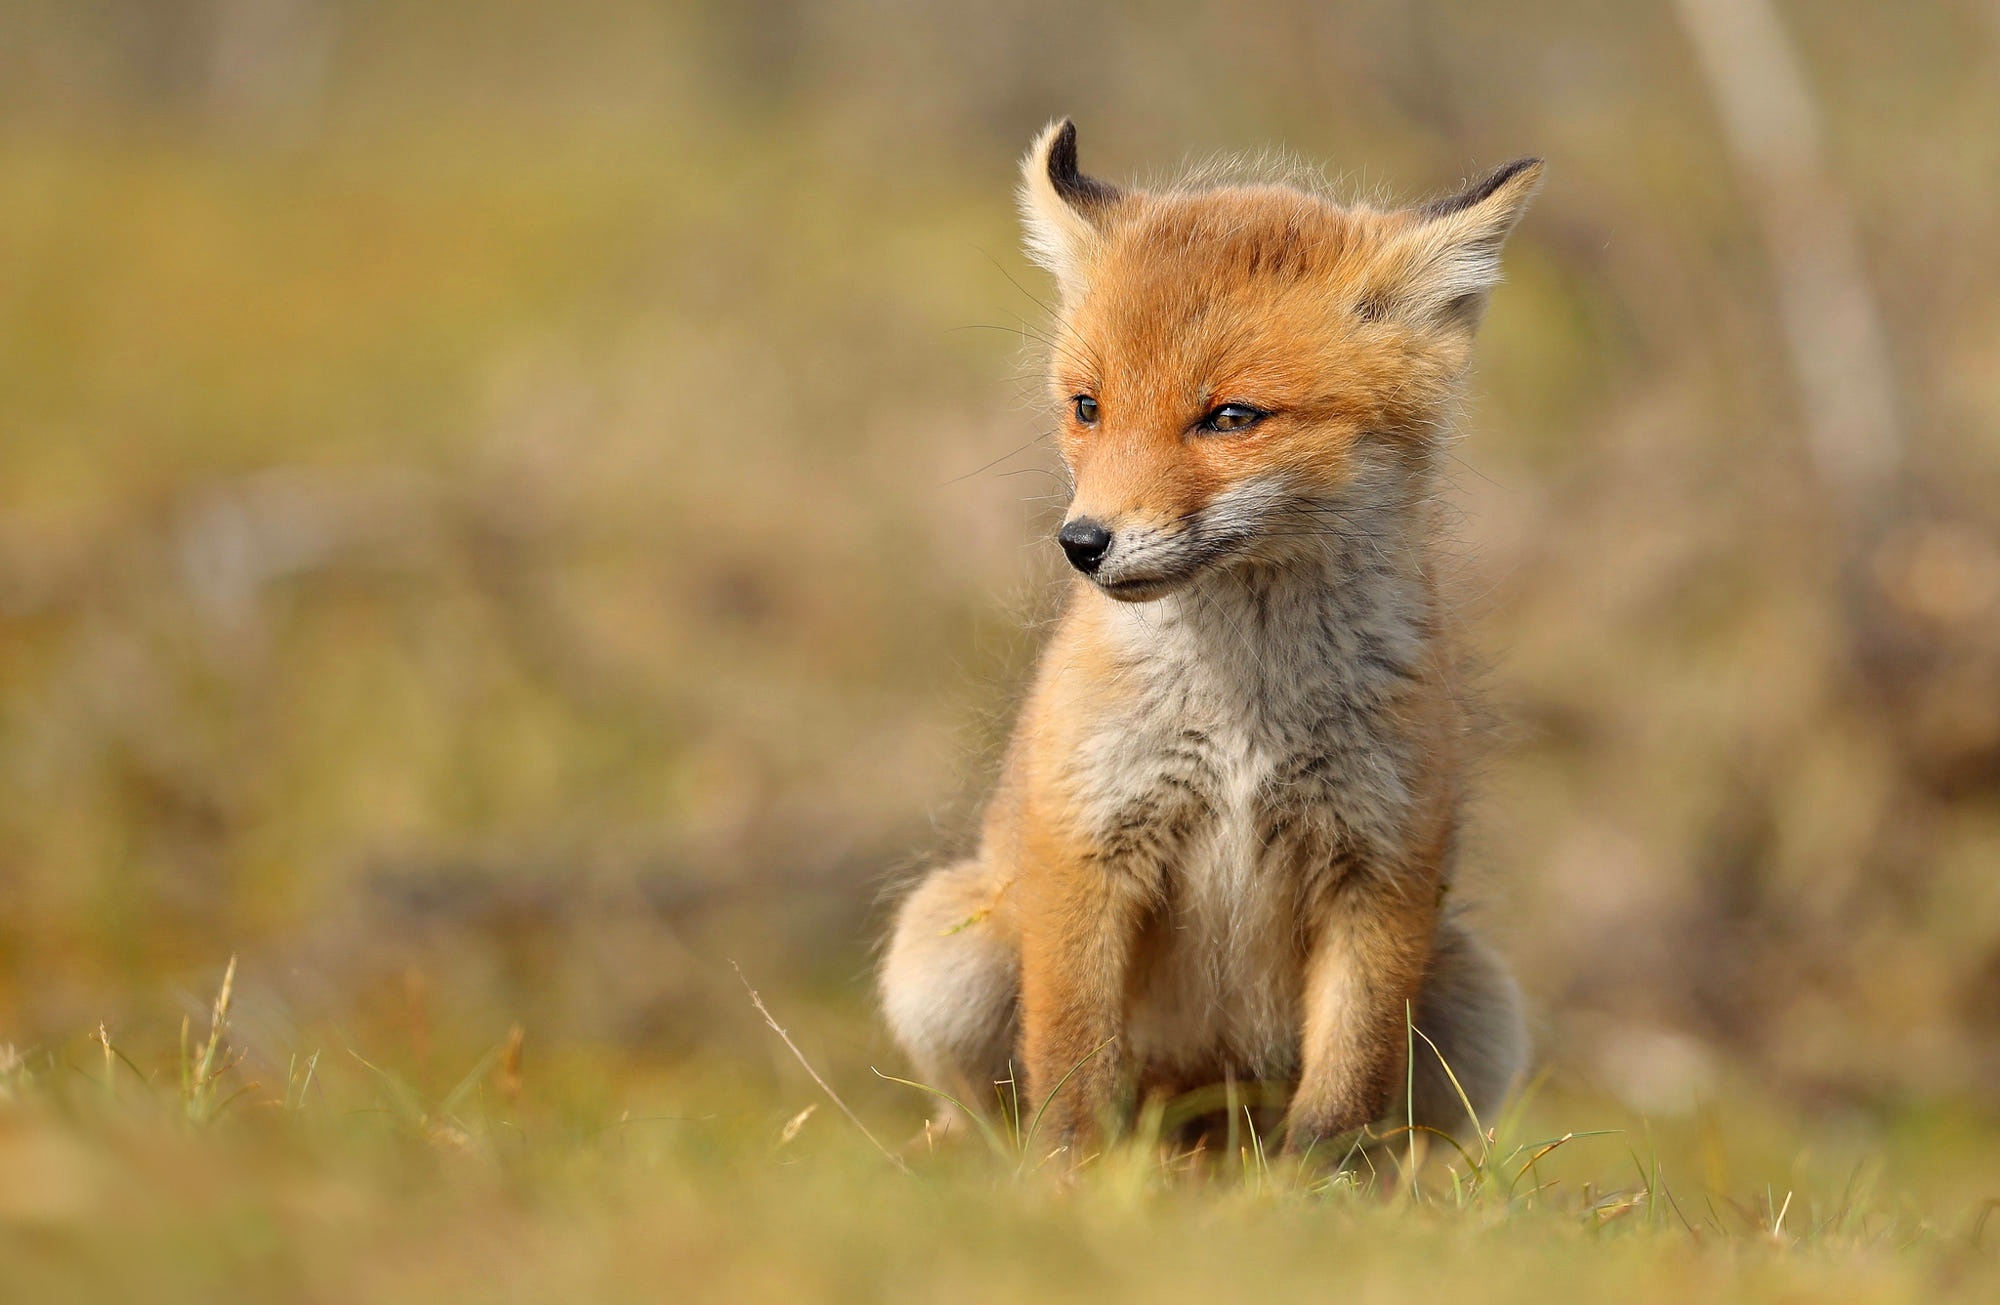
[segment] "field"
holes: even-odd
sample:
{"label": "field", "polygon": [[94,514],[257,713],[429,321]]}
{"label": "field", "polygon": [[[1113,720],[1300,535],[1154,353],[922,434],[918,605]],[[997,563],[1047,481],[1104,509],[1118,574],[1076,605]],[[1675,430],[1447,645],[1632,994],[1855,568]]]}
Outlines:
{"label": "field", "polygon": [[104,1039],[8,1062],[0,1071],[0,1293],[13,1300],[446,1301],[840,1299],[1092,1300],[1359,1299],[1884,1300],[1990,1299],[2000,1282],[1989,1246],[1991,1121],[1903,1118],[1893,1131],[1819,1121],[1810,1130],[1744,1102],[1664,1125],[1544,1088],[1462,1152],[1431,1139],[1413,1188],[1402,1138],[1334,1173],[1264,1154],[1253,1130],[1203,1156],[1134,1143],[1106,1154],[1065,1185],[1043,1170],[1028,1120],[990,1147],[924,1145],[918,1095],[870,1074],[865,1012],[815,1011],[793,1040],[826,1053],[817,1067],[862,1116],[850,1122],[785,1051],[692,1075],[540,1049],[516,1031],[483,1052],[443,1053],[420,1023],[373,1061],[336,1038],[285,1049],[236,1040],[226,993],[173,1057],[148,1067]]}
{"label": "field", "polygon": [[[1262,3],[1243,12],[788,3],[387,5],[358,0],[28,0],[0,18],[0,1299],[329,1300],[1299,1296],[1806,1300],[1991,1299],[2000,1178],[2000,214],[2000,21],[1978,4]],[[1398,1138],[1342,1178],[1303,1175],[1247,1134],[1196,1159],[1129,1147],[1061,1189],[1014,1140],[929,1151],[919,1093],[871,1013],[872,958],[895,887],[964,843],[1060,580],[1048,530],[1061,509],[1034,339],[1047,286],[1016,250],[1012,168],[1034,131],[1058,113],[1078,120],[1085,169],[1141,181],[1217,151],[1291,150],[1347,194],[1410,202],[1518,153],[1548,158],[1550,184],[1510,248],[1454,447],[1455,585],[1473,628],[1490,720],[1466,884],[1534,1002],[1539,1077],[1489,1142],[1429,1143],[1414,1185]],[[803,1053],[892,1160],[827,1096],[753,1006],[738,966]]]}
{"label": "field", "polygon": [[1412,1186],[1403,1138],[1334,1172],[1265,1154],[1253,1130],[1205,1155],[1134,1142],[1094,1160],[1072,1184],[1044,1170],[1027,1119],[990,1147],[925,1145],[916,1095],[869,1072],[864,1013],[821,1011],[793,1040],[828,1050],[820,1069],[865,1114],[851,1121],[782,1050],[760,1062],[655,1072],[558,1050],[545,1056],[517,1030],[481,1054],[443,1055],[421,1024],[373,1061],[336,1038],[283,1051],[236,1040],[227,989],[170,1060],[146,1067],[107,1039],[5,1063],[0,1138],[0,1290],[10,1299],[367,1301],[745,1299],[1188,1300],[1210,1298],[1405,1300],[1422,1293],[1463,1300],[1987,1300],[2000,1283],[1988,1246],[1990,1122],[1903,1119],[1897,1137],[1854,1124],[1804,1129],[1737,1104],[1664,1126],[1542,1088],[1462,1152],[1431,1139]]}

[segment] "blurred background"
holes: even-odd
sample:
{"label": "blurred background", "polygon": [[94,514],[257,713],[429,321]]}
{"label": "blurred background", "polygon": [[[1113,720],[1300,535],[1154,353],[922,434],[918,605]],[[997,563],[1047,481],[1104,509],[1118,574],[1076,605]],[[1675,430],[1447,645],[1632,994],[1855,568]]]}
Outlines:
{"label": "blurred background", "polygon": [[1885,1111],[1927,1100],[2000,1107],[2000,21],[1992,2],[1397,0],[1129,7],[876,0],[403,4],[374,0],[15,0],[0,9],[0,1041],[62,1046],[97,1026],[164,1039],[240,952],[242,1020],[339,1028],[422,1061],[432,1034],[488,1042],[518,1019],[536,1040],[729,1082],[776,1056],[727,962],[857,1062],[895,1063],[869,1016],[869,967],[894,884],[964,842],[1061,579],[1048,531],[1060,512],[1032,337],[1047,287],[1016,250],[1014,161],[1049,117],[1076,117],[1087,171],[1140,182],[1217,151],[1291,150],[1353,196],[1415,201],[1524,152],[1551,162],[1488,318],[1451,473],[1458,574],[1494,716],[1470,880],[1530,992],[1551,1072],[1647,1112],[1682,1112],[1739,1084],[1820,1110]]}

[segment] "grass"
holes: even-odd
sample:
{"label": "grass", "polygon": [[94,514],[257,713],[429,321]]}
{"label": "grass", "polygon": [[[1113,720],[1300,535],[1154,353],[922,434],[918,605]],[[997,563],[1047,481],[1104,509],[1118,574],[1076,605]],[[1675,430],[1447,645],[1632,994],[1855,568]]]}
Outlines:
{"label": "grass", "polygon": [[[0,1055],[0,1299],[579,1301],[740,1299],[1171,1300],[1215,1298],[1540,1300],[1557,1295],[1630,1301],[1991,1299],[2000,1270],[1983,1248],[1992,1203],[1961,1199],[1948,1181],[1898,1188],[1884,1182],[1885,1160],[1920,1161],[1923,1145],[1851,1159],[1824,1149],[1839,1130],[1785,1128],[1746,1111],[1701,1120],[1551,1128],[1554,1116],[1602,1122],[1614,1108],[1552,1085],[1530,1093],[1473,1145],[1390,1146],[1333,1174],[1268,1153],[1252,1124],[1230,1153],[1175,1153],[1146,1134],[1093,1160],[1067,1185],[1033,1162],[1032,1126],[999,1148],[929,1145],[909,1106],[920,1097],[842,1057],[822,1068],[790,1033],[781,1034],[803,1068],[762,1096],[748,1066],[644,1067],[574,1043],[539,1049],[518,1026],[489,1047],[436,1056],[453,1069],[428,1086],[395,1048],[370,1056],[334,1038],[309,1047],[256,1046],[231,1026],[241,976],[232,962],[208,1011],[208,1027],[158,1062],[127,1054],[102,1028],[75,1046]],[[903,1127],[916,1139],[900,1156],[874,1141]],[[822,1091],[846,1113],[817,1109]]]}

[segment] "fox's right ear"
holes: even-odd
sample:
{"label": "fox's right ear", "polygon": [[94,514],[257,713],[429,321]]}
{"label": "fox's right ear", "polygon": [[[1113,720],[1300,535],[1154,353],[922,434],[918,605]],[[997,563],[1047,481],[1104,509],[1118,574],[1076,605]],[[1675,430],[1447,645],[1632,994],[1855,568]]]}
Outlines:
{"label": "fox's right ear", "polygon": [[1077,166],[1076,130],[1067,117],[1051,124],[1038,136],[1023,162],[1023,180],[1019,195],[1029,256],[1055,275],[1066,295],[1079,285],[1082,270],[1100,236],[1102,219],[1120,196],[1117,188],[1079,173]]}

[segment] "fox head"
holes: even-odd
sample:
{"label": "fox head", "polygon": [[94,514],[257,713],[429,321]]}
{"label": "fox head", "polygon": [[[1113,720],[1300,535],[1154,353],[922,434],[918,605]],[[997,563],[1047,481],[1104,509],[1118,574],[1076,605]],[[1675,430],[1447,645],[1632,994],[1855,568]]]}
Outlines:
{"label": "fox head", "polygon": [[1130,602],[1160,598],[1219,566],[1283,563],[1366,507],[1418,487],[1469,357],[1473,332],[1498,273],[1500,249],[1539,183],[1542,166],[1535,158],[1507,164],[1460,194],[1407,210],[1343,206],[1317,193],[1279,184],[1185,185],[1158,192],[1119,189],[1078,172],[1075,127],[1065,119],[1044,130],[1025,158],[1021,202],[1030,254],[1056,277],[1060,293],[1049,371],[1059,411],[1058,444],[1075,492],[1058,538],[1073,564],[1107,594]]}

